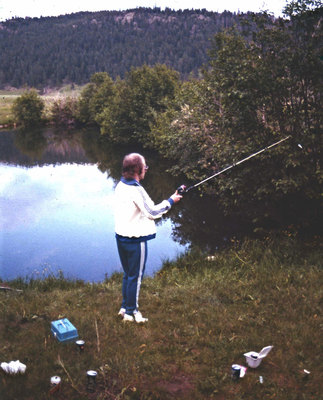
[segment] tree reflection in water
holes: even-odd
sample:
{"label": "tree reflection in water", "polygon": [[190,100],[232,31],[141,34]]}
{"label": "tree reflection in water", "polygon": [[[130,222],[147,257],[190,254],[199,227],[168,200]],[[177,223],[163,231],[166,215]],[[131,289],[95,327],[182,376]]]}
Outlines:
{"label": "tree reflection in water", "polygon": [[[183,181],[179,177],[175,178],[167,173],[168,165],[167,161],[162,159],[155,153],[139,147],[120,146],[111,143],[96,130],[92,129],[65,131],[49,128],[42,130],[33,130],[2,133],[0,151],[0,162],[26,166],[69,163],[88,164],[96,164],[101,172],[106,172],[108,176],[116,182],[120,179],[121,171],[121,165],[124,155],[130,152],[139,152],[145,156],[147,163],[150,167],[149,172],[142,184],[155,202],[168,198]],[[198,247],[209,252],[213,252],[218,248],[227,244],[231,238],[238,238],[246,233],[250,233],[250,222],[238,220],[235,216],[225,216],[215,198],[202,196],[197,189],[186,194],[183,199],[168,215],[172,219],[173,231],[173,239],[182,244],[189,244],[193,247]]]}

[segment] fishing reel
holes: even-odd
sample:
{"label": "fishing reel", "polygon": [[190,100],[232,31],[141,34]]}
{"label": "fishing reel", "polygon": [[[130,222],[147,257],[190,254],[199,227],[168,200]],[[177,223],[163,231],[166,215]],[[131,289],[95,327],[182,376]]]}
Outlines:
{"label": "fishing reel", "polygon": [[182,185],[180,186],[176,189],[178,194],[181,195],[185,195],[183,194],[187,193],[187,189],[185,185]]}

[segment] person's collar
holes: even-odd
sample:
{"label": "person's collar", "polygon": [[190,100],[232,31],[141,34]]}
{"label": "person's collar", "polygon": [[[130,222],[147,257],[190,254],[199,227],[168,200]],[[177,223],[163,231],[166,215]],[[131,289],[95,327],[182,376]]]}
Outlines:
{"label": "person's collar", "polygon": [[139,182],[137,180],[133,179],[127,179],[123,177],[121,177],[121,182],[122,182],[128,185],[139,186],[140,186]]}

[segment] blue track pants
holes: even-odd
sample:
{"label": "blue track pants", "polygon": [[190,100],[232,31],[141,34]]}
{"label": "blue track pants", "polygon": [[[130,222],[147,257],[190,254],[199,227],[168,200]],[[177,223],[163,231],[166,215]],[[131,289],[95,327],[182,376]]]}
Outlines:
{"label": "blue track pants", "polygon": [[139,306],[138,302],[141,283],[144,274],[147,255],[147,242],[145,241],[139,242],[123,241],[116,238],[119,255],[124,273],[122,285],[122,294],[123,298],[121,307],[126,309],[126,314],[132,315],[134,311],[138,311]]}

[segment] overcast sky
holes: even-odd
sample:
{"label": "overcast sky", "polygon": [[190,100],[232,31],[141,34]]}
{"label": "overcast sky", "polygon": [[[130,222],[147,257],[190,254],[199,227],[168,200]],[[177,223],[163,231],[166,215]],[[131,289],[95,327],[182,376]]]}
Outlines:
{"label": "overcast sky", "polygon": [[132,9],[139,7],[147,7],[151,8],[158,7],[162,9],[166,7],[176,10],[181,9],[206,9],[210,11],[221,12],[225,10],[233,12],[243,12],[250,11],[257,12],[266,10],[274,14],[276,17],[280,15],[288,0],[230,0],[223,1],[217,0],[120,0],[116,2],[105,0],[9,0],[0,0],[0,22],[15,17],[28,17],[55,16],[83,11],[120,10]]}

